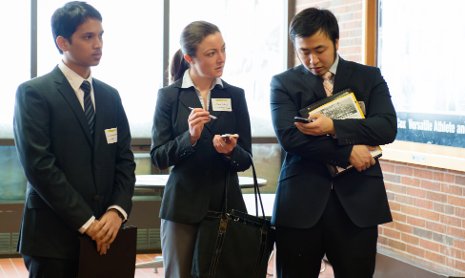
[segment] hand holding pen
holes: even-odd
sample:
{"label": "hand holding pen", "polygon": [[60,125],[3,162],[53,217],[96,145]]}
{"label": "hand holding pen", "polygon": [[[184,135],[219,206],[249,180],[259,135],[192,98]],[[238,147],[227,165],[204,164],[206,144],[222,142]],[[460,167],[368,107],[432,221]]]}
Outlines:
{"label": "hand holding pen", "polygon": [[[208,115],[212,120],[216,120],[218,118],[215,116],[210,114]],[[188,107],[191,111],[195,109],[197,108],[189,107]],[[202,108],[198,108],[196,109],[200,109]],[[205,109],[204,111],[206,111]]]}
{"label": "hand holding pen", "polygon": [[209,122],[213,119],[216,119],[216,117],[212,115],[207,111],[201,108],[196,108],[188,107],[191,111],[188,118],[189,131],[190,135],[190,141],[193,146],[199,139],[203,130],[205,124]]}

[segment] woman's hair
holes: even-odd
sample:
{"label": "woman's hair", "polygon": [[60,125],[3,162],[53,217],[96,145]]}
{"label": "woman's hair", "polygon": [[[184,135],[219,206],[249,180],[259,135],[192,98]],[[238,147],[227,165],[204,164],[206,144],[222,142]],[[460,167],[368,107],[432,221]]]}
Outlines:
{"label": "woman's hair", "polygon": [[52,16],[51,21],[52,32],[55,43],[61,55],[63,53],[56,43],[56,37],[61,36],[67,40],[71,43],[71,38],[73,34],[81,24],[83,24],[86,20],[90,18],[95,19],[101,22],[102,18],[101,14],[93,7],[85,2],[78,1],[74,1],[66,4],[62,7],[56,10]]}
{"label": "woman's hair", "polygon": [[175,81],[180,78],[182,78],[184,73],[189,67],[189,63],[184,59],[184,55],[186,54],[192,57],[196,56],[198,46],[203,40],[206,36],[220,32],[219,28],[215,25],[211,23],[204,21],[194,21],[186,26],[183,30],[180,37],[180,43],[181,47],[174,55],[171,62],[170,69],[171,81]]}
{"label": "woman's hair", "polygon": [[189,64],[188,63],[184,58],[184,54],[183,54],[181,49],[178,49],[172,58],[170,68],[170,80],[173,82],[183,77],[184,72],[189,68]]}

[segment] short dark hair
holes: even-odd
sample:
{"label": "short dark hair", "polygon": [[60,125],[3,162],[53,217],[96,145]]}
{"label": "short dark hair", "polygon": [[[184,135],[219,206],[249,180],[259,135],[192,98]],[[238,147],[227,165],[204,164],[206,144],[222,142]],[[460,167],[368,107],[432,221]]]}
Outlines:
{"label": "short dark hair", "polygon": [[185,71],[189,68],[189,64],[183,59],[183,54],[187,54],[192,57],[196,56],[198,46],[203,40],[206,36],[220,32],[219,28],[215,25],[211,23],[204,21],[194,21],[187,25],[183,30],[180,37],[180,41],[181,49],[176,52],[172,59],[170,69],[171,81],[174,81],[182,77]]}
{"label": "short dark hair", "polygon": [[307,8],[295,15],[290,24],[289,31],[290,39],[294,44],[296,37],[309,37],[315,34],[320,31],[326,34],[334,44],[339,38],[339,29],[337,19],[331,11],[325,9],[311,8]]}
{"label": "short dark hair", "polygon": [[71,38],[76,29],[88,19],[90,18],[102,21],[102,17],[98,10],[93,7],[85,2],[76,1],[66,3],[63,7],[57,9],[52,16],[51,21],[52,32],[54,41],[61,55],[63,53],[56,43],[56,37],[61,36],[71,42]]}

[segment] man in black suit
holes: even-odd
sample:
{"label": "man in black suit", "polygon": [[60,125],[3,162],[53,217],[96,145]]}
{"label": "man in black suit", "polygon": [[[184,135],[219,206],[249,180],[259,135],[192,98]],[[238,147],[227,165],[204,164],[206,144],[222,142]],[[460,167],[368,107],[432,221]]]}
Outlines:
{"label": "man in black suit", "polygon": [[[96,9],[84,2],[69,2],[52,15],[52,29],[57,48],[62,55],[62,61],[49,73],[21,84],[17,89],[14,119],[14,133],[18,154],[28,180],[25,205],[18,246],[18,250],[23,256],[31,277],[76,277],[77,273],[79,249],[79,235],[86,234],[95,240],[98,252],[102,255],[106,253],[131,210],[135,179],[135,168],[134,157],[130,147],[131,137],[127,118],[117,90],[91,76],[90,67],[98,65],[102,54],[102,17]],[[89,81],[88,88],[81,88],[81,83]],[[90,98],[85,96],[90,88]]]}
{"label": "man in black suit", "polygon": [[[377,160],[372,157],[369,151],[372,146],[387,144],[396,139],[396,116],[387,85],[378,68],[347,61],[338,56],[339,34],[337,19],[330,11],[313,8],[308,8],[297,14],[290,23],[290,36],[301,64],[273,77],[271,84],[271,107],[273,124],[278,140],[286,154],[279,179],[272,222],[277,226],[277,265],[278,277],[318,277],[321,260],[325,254],[333,266],[335,277],[373,277],[375,264],[377,237],[377,225],[392,220],[385,190],[381,168]],[[334,120],[320,114],[311,116],[312,122],[308,123],[293,122],[299,110],[327,96],[323,83],[323,77],[328,72],[332,73],[329,79],[333,93],[350,88],[355,92],[356,98],[366,106],[366,119]],[[354,168],[333,179],[326,167],[327,163],[345,167],[351,164]]]}

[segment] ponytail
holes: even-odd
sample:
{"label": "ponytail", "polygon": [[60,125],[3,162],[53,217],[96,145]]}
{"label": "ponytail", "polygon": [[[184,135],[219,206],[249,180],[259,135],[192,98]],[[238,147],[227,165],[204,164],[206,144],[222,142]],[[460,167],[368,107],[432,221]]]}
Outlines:
{"label": "ponytail", "polygon": [[173,82],[183,77],[184,73],[189,67],[189,66],[188,62],[184,59],[184,55],[180,48],[173,56],[172,59],[170,67],[170,76],[171,82]]}

